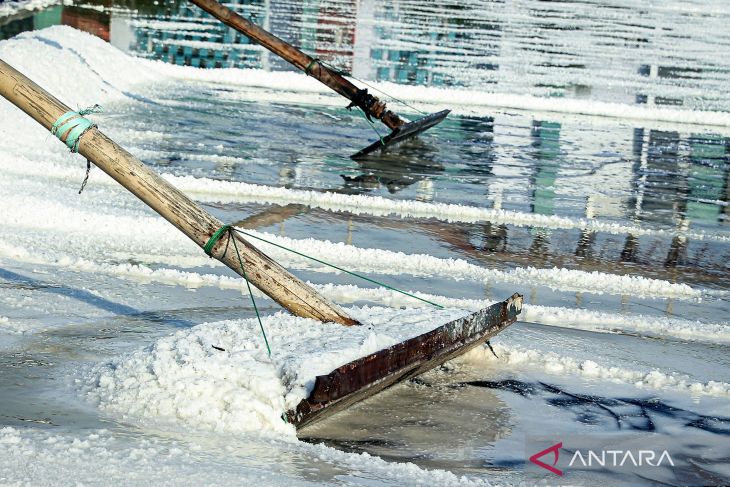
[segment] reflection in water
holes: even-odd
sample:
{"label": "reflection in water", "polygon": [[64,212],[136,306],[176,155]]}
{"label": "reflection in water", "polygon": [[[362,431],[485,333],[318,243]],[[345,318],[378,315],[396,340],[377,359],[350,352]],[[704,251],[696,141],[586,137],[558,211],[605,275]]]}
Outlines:
{"label": "reflection in water", "polygon": [[535,383],[528,383],[512,379],[495,381],[480,380],[464,382],[451,386],[455,388],[467,386],[508,391],[524,397],[542,396],[549,405],[572,411],[578,421],[594,425],[603,423],[611,429],[656,432],[667,427],[666,423],[660,426],[663,419],[668,419],[684,428],[692,428],[722,436],[730,436],[730,417],[708,416],[671,405],[654,398],[610,398],[571,392],[558,386],[541,382]]}
{"label": "reflection in water", "polygon": [[356,176],[342,175],[346,186],[368,190],[378,189],[382,185],[386,187],[390,193],[394,193],[413,184],[444,171],[444,165],[438,162],[438,151],[436,146],[423,138],[415,138],[404,142],[395,148],[373,154],[364,159],[357,161],[361,174]]}
{"label": "reflection in water", "polygon": [[507,226],[503,224],[498,225],[494,225],[487,221],[484,228],[482,238],[483,238],[482,249],[491,252],[506,252],[507,246]]}
{"label": "reflection in water", "polygon": [[459,379],[452,373],[443,374],[436,372],[409,381],[382,392],[378,396],[352,406],[335,417],[305,428],[300,434],[300,439],[315,443],[324,443],[346,451],[370,453],[391,461],[410,461],[429,468],[444,468],[459,471],[487,468],[483,455],[483,448],[510,433],[508,409],[495,392],[483,388],[449,387],[448,383]]}
{"label": "reflection in water", "polygon": [[[534,120],[532,124],[531,134],[534,164],[533,173],[530,178],[530,185],[533,189],[532,193],[531,212],[544,215],[553,215],[555,211],[555,184],[558,169],[560,152],[560,123]],[[549,242],[549,231],[536,227],[533,231],[534,236],[530,249],[530,254],[540,261],[548,254]]]}
{"label": "reflection in water", "polygon": [[[359,141],[373,134],[360,118],[342,108],[319,107],[307,111],[307,123],[302,124],[302,107],[231,100],[220,87],[203,86],[185,102],[162,103],[152,111],[140,111],[134,124],[159,126],[166,136],[147,141],[131,140],[132,144],[152,154],[146,162],[164,166],[164,171],[253,183],[347,193],[365,192],[397,198],[454,203],[562,217],[638,223],[645,228],[668,230],[666,237],[653,238],[572,230],[526,229],[498,222],[483,222],[476,224],[400,223],[400,228],[424,233],[461,255],[490,266],[569,267],[613,273],[634,273],[671,280],[715,285],[727,281],[727,249],[720,243],[672,236],[676,231],[715,231],[725,223],[729,138],[723,136],[624,128],[608,132],[543,118],[536,121],[524,116],[470,117],[451,116],[427,137],[400,146],[397,150],[356,163],[349,160],[341,142],[353,137]],[[354,225],[366,233],[367,226],[390,227],[385,219],[354,218]],[[219,118],[219,110],[241,119],[240,125],[232,126]],[[249,214],[230,204],[230,222]],[[294,211],[279,220],[320,217]],[[205,142],[201,146],[180,133]],[[212,110],[208,99],[214,99],[218,110]]]}
{"label": "reflection in water", "polygon": [[[139,123],[160,126],[158,118],[166,120],[166,135],[151,142],[135,142],[155,155],[148,162],[170,171],[292,187],[315,187],[332,191],[382,193],[404,198],[451,202],[553,216],[632,221],[643,226],[681,232],[688,230],[712,231],[729,223],[730,139],[723,135],[637,128],[627,139],[622,133],[594,131],[543,118],[526,123],[505,117],[450,117],[427,137],[400,146],[397,150],[356,164],[343,158],[343,143],[361,123],[352,114],[323,108],[305,112],[312,126],[299,133],[287,129],[295,124],[300,128],[305,111],[296,107],[259,104],[228,99],[225,86],[207,87],[185,103],[138,113]],[[275,0],[242,0],[234,3],[241,13],[289,41],[364,78],[430,85],[458,85],[516,93],[557,94],[620,101],[629,93],[643,103],[703,103],[706,109],[720,102],[705,99],[716,84],[719,59],[711,67],[702,55],[692,65],[686,58],[668,59],[660,48],[666,40],[647,27],[650,20],[672,21],[672,12],[648,9],[641,22],[626,22],[632,12],[609,9],[576,1],[552,2],[544,8],[525,8],[522,2],[478,1],[468,4],[446,1],[428,9],[413,1],[350,0],[338,2]],[[234,66],[282,70],[290,67],[186,2],[124,2],[115,0],[100,10],[65,4],[6,20],[0,28],[2,37],[63,22],[93,33],[137,54],[170,62],[201,67]],[[614,263],[625,263],[627,273],[640,264],[653,276],[673,269],[697,280],[727,279],[727,252],[713,244],[673,235],[657,240],[629,235],[614,237],[585,231],[559,233],[534,227],[529,232],[503,224],[486,222],[452,228],[432,224],[427,231],[463,254],[481,260],[515,261],[530,255],[530,265],[557,265],[614,271]],[[635,42],[635,59],[621,61],[634,70],[623,78],[626,91],[619,95],[601,84],[606,73],[600,62],[608,51],[594,43],[593,36],[605,43]],[[606,20],[605,30],[620,24],[618,39],[604,37],[604,29],[586,26],[595,19]],[[222,110],[243,120],[240,126],[221,125],[217,114]],[[188,144],[177,132],[208,141],[211,145]],[[614,63],[607,79],[625,76]],[[561,39],[578,39],[569,48]],[[315,126],[324,119],[327,132]],[[357,138],[373,136],[363,130]]]}
{"label": "reflection in water", "polygon": [[[726,220],[723,211],[727,206],[726,194],[730,168],[730,137],[692,135],[684,139],[678,132],[637,129],[634,131],[635,177],[636,191],[634,216],[638,221],[659,223],[684,232],[691,224],[712,228]],[[693,258],[688,253],[688,239],[682,236],[674,236],[671,241],[663,264],[667,267],[690,265]],[[637,255],[638,239],[628,235],[621,258],[627,261],[636,261]]]}
{"label": "reflection in water", "polygon": [[534,167],[534,173],[531,178],[530,182],[533,189],[532,212],[544,215],[553,215],[555,211],[555,187],[560,159],[560,133],[561,125],[555,122],[539,121],[533,121],[531,133],[533,151]]}

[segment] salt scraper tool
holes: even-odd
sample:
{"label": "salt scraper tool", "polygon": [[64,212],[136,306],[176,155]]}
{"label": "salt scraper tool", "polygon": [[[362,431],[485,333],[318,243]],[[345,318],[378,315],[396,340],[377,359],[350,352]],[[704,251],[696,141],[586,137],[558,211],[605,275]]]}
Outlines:
{"label": "salt scraper tool", "polygon": [[387,108],[385,102],[369,93],[367,89],[359,88],[349,81],[337,70],[333,69],[314,57],[310,56],[248,20],[215,0],[191,0],[191,2],[215,17],[225,24],[237,30],[265,48],[269,50],[327,86],[350,101],[348,108],[360,108],[369,121],[379,120],[391,130],[389,134],[351,156],[352,160],[362,158],[376,151],[392,147],[423,132],[444,120],[451,110],[444,110],[413,121],[405,120]]}

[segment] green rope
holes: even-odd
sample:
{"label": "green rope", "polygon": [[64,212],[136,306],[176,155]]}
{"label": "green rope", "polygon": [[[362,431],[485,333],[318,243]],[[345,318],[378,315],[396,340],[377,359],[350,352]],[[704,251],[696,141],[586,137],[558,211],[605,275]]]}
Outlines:
{"label": "green rope", "polygon": [[445,307],[438,304],[415,295],[359,274],[340,267],[333,264],[305,254],[255,235],[236,228],[231,228],[231,230],[261,241],[290,252],[328,266],[336,269],[358,278],[371,282],[385,288],[405,295],[442,309]]}
{"label": "green rope", "polygon": [[271,351],[270,347],[262,322],[253,294],[250,283],[247,277],[245,269],[235,238],[232,239],[233,244],[241,269],[244,278],[246,282],[247,286],[255,312],[266,346],[269,356],[271,356]]}
{"label": "green rope", "polygon": [[103,113],[103,107],[98,104],[93,105],[93,106],[82,109],[77,112],[79,115],[84,116],[90,114]]}
{"label": "green rope", "polygon": [[[76,111],[69,111],[60,116],[52,125],[50,129],[51,134],[55,136],[66,144],[72,153],[77,153],[79,149],[80,138],[97,125],[85,117],[85,115],[104,112],[100,105],[96,104],[90,107]],[[82,182],[79,192],[81,195],[89,179],[91,167],[91,161],[87,158],[87,166],[84,180]],[[63,139],[64,135],[66,138],[65,142]]]}
{"label": "green rope", "polygon": [[386,145],[384,140],[383,138],[372,121],[368,118],[366,113],[361,109],[360,111],[367,122],[371,127],[374,131],[380,140],[382,146]]}
{"label": "green rope", "polygon": [[212,257],[212,249],[225,232],[228,237],[223,255],[225,255],[229,244],[232,240],[233,245],[241,271],[242,276],[246,282],[248,290],[254,309],[265,343],[269,357],[272,353],[256,302],[250,284],[240,252],[237,245],[236,239],[232,235],[233,227],[229,225],[223,225],[213,234],[203,248],[207,255]]}

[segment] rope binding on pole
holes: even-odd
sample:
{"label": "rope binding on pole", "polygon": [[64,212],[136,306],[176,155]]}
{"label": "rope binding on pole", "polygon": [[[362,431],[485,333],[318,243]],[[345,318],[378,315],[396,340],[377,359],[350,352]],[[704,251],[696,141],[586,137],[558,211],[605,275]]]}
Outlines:
{"label": "rope binding on pole", "polygon": [[[96,113],[100,113],[104,110],[100,105],[96,104],[90,107],[76,111],[69,111],[60,116],[51,127],[50,132],[60,140],[65,143],[72,153],[77,153],[79,148],[79,143],[82,136],[97,125],[85,117],[85,115]],[[85,177],[82,183],[78,193],[81,194],[85,187],[88,181],[91,168],[91,161],[87,159],[87,165]]]}

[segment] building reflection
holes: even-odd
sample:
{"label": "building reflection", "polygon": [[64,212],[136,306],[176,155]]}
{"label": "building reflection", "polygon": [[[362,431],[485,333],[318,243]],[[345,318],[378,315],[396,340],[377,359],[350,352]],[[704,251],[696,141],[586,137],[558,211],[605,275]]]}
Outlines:
{"label": "building reflection", "polygon": [[[395,150],[374,154],[357,162],[359,173],[355,175],[342,175],[346,188],[374,191],[384,187],[391,193],[395,193],[418,182],[417,198],[426,201],[431,199],[433,191],[432,179],[438,179],[445,171],[448,163],[444,161],[444,151],[448,151],[450,147],[442,148],[438,142],[423,138],[415,138],[397,146]],[[458,144],[470,147],[469,152],[465,154],[456,175],[460,180],[473,180],[483,182],[491,175],[496,159],[496,152],[493,145],[494,117],[463,117],[449,117],[440,124],[439,130],[449,138],[449,144]]]}
{"label": "building reflection", "polygon": [[[524,166],[529,172],[527,180],[507,177],[512,191],[528,187],[529,212],[547,216],[555,215],[559,205],[555,189],[570,184],[578,188],[598,188],[597,194],[586,194],[584,217],[589,220],[605,214],[622,220],[633,219],[646,228],[666,226],[667,212],[674,212],[678,219],[674,227],[679,234],[690,230],[690,222],[713,227],[725,206],[717,201],[703,202],[691,196],[701,190],[705,195],[722,201],[728,178],[725,162],[707,165],[708,158],[718,161],[726,160],[727,140],[693,136],[681,139],[679,134],[653,131],[646,148],[642,139],[643,130],[637,129],[633,143],[637,161],[644,155],[644,165],[638,162],[632,167],[629,161],[601,166],[578,178],[561,177],[559,169],[566,163],[561,153],[560,137],[562,125],[553,121],[535,120],[530,129],[529,159]],[[491,222],[483,224],[461,225],[457,228],[448,228],[433,224],[428,227],[451,246],[469,255],[484,258],[489,253],[500,253],[529,255],[529,264],[562,265],[575,259],[574,265],[616,271],[608,262],[639,262],[649,266],[695,265],[699,268],[717,268],[719,263],[710,258],[701,263],[688,263],[685,257],[688,240],[681,236],[664,238],[665,254],[656,254],[656,243],[627,234],[624,249],[609,244],[616,237],[589,230],[561,231],[555,243],[551,243],[551,236],[555,231],[536,227],[528,230],[529,242],[525,238],[525,230]],[[493,151],[479,150],[473,160],[469,152],[465,152],[458,171],[450,170],[450,175],[463,181],[472,175],[480,176],[479,183],[489,185],[494,176],[494,164],[501,165]],[[684,162],[676,150],[677,144],[692,147],[685,159],[693,164],[686,179],[679,179],[676,184],[687,189],[678,191],[676,187],[665,188],[668,175]],[[487,126],[493,135],[494,119],[467,119],[461,121],[458,131],[466,138],[482,134]],[[378,189],[386,180],[371,173],[359,179],[365,190]],[[688,208],[696,203],[716,219],[703,222],[692,216]],[[697,167],[705,178],[710,178],[715,186],[704,184],[696,177]],[[626,207],[632,193],[640,203],[631,210]],[[485,149],[491,147],[493,136],[482,136]],[[598,150],[589,139],[586,151]],[[632,186],[644,185],[645,191],[634,192]],[[645,189],[659,186],[659,193],[655,194]],[[627,170],[634,175],[634,180],[626,178]],[[620,190],[621,196],[609,195]],[[608,195],[599,194],[604,190],[610,191]],[[643,183],[632,184],[643,177]]]}
{"label": "building reflection", "polygon": [[[622,237],[589,230],[549,230],[535,227],[526,229],[493,222],[453,225],[431,222],[411,225],[414,229],[419,227],[464,255],[489,265],[501,262],[534,266],[557,266],[614,273],[635,272],[639,268],[648,275],[673,281],[680,277],[691,282],[714,283],[727,268],[726,254],[709,250],[721,245],[706,241],[693,241],[685,235],[694,231],[713,231],[720,225],[727,225],[728,182],[730,178],[730,138],[713,135],[688,135],[670,131],[636,129],[624,162],[607,165],[607,171],[594,170],[578,179],[578,183],[561,175],[559,169],[565,165],[561,151],[561,123],[536,119],[530,129],[529,159],[523,167],[528,170],[527,180],[508,176],[510,190],[515,194],[522,188],[528,188],[529,208],[532,213],[551,216],[560,206],[554,190],[571,184],[610,192],[622,189],[617,204],[608,195],[586,195],[585,218],[590,220],[601,214],[605,203],[611,216],[620,207],[624,213],[614,215],[621,221],[633,221],[642,227],[669,231],[670,235],[646,237],[629,234]],[[482,183],[489,184],[495,178],[494,167],[513,162],[496,159],[484,166]],[[489,122],[467,119],[462,128],[463,132],[478,132]],[[454,177],[460,177],[474,170],[472,165],[462,165]],[[595,151],[599,148],[589,140],[586,150]],[[620,186],[605,180],[607,176],[616,178]]]}
{"label": "building reflection", "polygon": [[[710,135],[692,135],[684,139],[676,132],[636,129],[634,133],[635,179],[635,190],[633,217],[637,222],[671,229],[679,233],[685,232],[691,227],[701,229],[705,227],[713,228],[726,222],[724,212],[727,207],[727,188],[730,169],[730,138]],[[689,240],[681,235],[674,235],[663,263],[667,268],[691,264],[688,254]],[[624,261],[636,261],[639,250],[639,238],[628,235],[621,255]]]}
{"label": "building reflection", "polygon": [[[554,188],[600,188],[597,195],[586,195],[585,218],[613,218],[681,234],[691,230],[715,229],[730,222],[730,138],[705,134],[688,135],[669,130],[635,129],[628,148],[618,148],[622,161],[611,170],[569,179],[561,171],[561,125],[551,120],[535,120],[529,129],[530,144],[520,161],[504,161],[504,148],[495,149],[493,117],[451,117],[438,128],[443,135],[468,150],[460,151],[458,169],[448,162],[441,144],[418,140],[394,153],[363,162],[356,173],[346,175],[343,191],[387,190],[392,193],[411,187],[419,199],[430,200],[441,178],[452,177],[484,185],[497,209],[504,190],[525,196],[519,210],[549,216],[561,210]],[[235,0],[229,3],[241,14],[314,55],[365,78],[435,86],[471,83],[479,75],[481,85],[495,81],[494,72],[504,68],[496,59],[520,59],[518,51],[527,49],[529,38],[512,44],[510,53],[502,41],[504,26],[488,20],[489,14],[475,12],[475,6],[443,6],[444,16],[427,15],[415,2],[364,0],[343,0],[336,3],[317,0]],[[105,11],[62,5],[12,18],[0,26],[0,36],[7,38],[20,32],[60,24],[72,25],[145,56],[176,64],[203,67],[237,67],[288,70],[292,67],[184,1],[134,15],[113,9]],[[654,240],[625,234],[616,245],[605,235],[587,231],[558,232],[537,228],[526,230],[489,222],[475,225],[432,225],[430,230],[452,246],[477,259],[499,258],[519,260],[515,255],[530,255],[529,264],[570,265],[615,271],[616,263],[685,270],[726,269],[720,253],[698,249],[699,244],[679,235]],[[638,72],[652,80],[685,79],[702,73],[646,64]],[[302,186],[320,173],[303,174],[300,163],[292,162],[282,169],[282,184]],[[678,105],[681,100],[638,96],[638,103]],[[605,140],[584,140],[586,153],[595,153],[606,148]],[[563,70],[584,70],[584,66],[557,66]],[[457,48],[465,50],[457,56],[448,53]],[[224,175],[232,174],[233,163]]]}
{"label": "building reflection", "polygon": [[[530,186],[532,190],[531,212],[549,216],[555,214],[555,189],[560,161],[560,132],[561,126],[558,122],[542,121],[533,121],[531,131],[531,145],[534,164],[532,165],[533,171],[530,177]],[[532,228],[533,239],[530,249],[530,253],[539,259],[547,255],[549,251],[549,240],[550,232],[542,228]]]}

